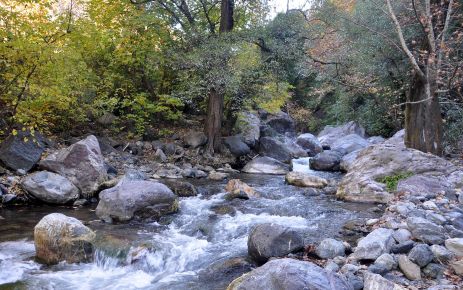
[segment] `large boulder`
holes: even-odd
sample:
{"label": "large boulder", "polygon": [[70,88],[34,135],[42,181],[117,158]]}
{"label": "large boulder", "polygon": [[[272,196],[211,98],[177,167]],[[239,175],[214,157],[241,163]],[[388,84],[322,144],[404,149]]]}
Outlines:
{"label": "large boulder", "polygon": [[234,128],[234,132],[241,135],[245,143],[252,148],[256,145],[260,137],[260,120],[257,115],[250,112],[242,112],[238,114],[236,122]]}
{"label": "large boulder", "polygon": [[345,136],[352,134],[356,134],[363,138],[367,138],[366,137],[365,129],[356,122],[352,121],[340,126],[326,126],[317,136],[322,146],[327,147],[332,147],[333,143],[339,139]]}
{"label": "large boulder", "polygon": [[351,290],[352,286],[348,284],[346,280],[334,273],[326,270],[310,262],[296,260],[288,258],[276,259],[271,261],[236,279],[228,286],[227,290],[247,290],[254,289],[277,290],[293,290],[306,289],[329,290]]}
{"label": "large boulder", "polygon": [[267,262],[272,257],[281,257],[296,251],[303,249],[304,245],[302,235],[297,231],[291,228],[276,224],[267,223],[256,225],[251,231],[248,238],[248,253],[252,259],[261,264]]}
{"label": "large boulder", "polygon": [[282,162],[287,163],[291,161],[292,157],[292,153],[286,144],[274,138],[268,137],[264,137],[260,139],[259,149],[259,153],[263,156],[267,156],[275,159]]}
{"label": "large boulder", "polygon": [[29,194],[42,201],[55,204],[65,204],[76,200],[79,196],[80,190],[66,178],[60,175],[46,171],[39,171],[27,176],[22,182],[22,186]]}
{"label": "large boulder", "polygon": [[393,235],[394,231],[390,229],[378,228],[370,233],[365,237],[360,240],[352,256],[354,259],[361,260],[375,260],[380,256],[385,253],[389,253],[394,242]]}
{"label": "large boulder", "polygon": [[346,174],[338,186],[337,197],[349,201],[386,203],[392,198],[392,194],[387,191],[386,185],[378,181],[384,177],[402,173],[440,175],[448,175],[458,170],[455,166],[448,161],[431,154],[424,153],[420,151],[389,144],[387,142],[370,146],[362,150],[349,168],[349,173]]}
{"label": "large boulder", "polygon": [[268,157],[257,157],[245,165],[241,172],[248,173],[267,174],[282,175],[286,174],[289,170],[289,166],[275,159]]}
{"label": "large boulder", "polygon": [[185,144],[186,145],[191,148],[196,148],[200,146],[205,145],[207,142],[207,136],[202,132],[195,132],[193,131],[184,136],[183,140]]}
{"label": "large boulder", "polygon": [[280,134],[289,134],[291,135],[295,133],[295,123],[293,119],[286,113],[279,111],[281,112],[279,112],[275,114],[271,114],[267,116],[265,124],[267,125]]}
{"label": "large boulder", "polygon": [[243,156],[249,154],[251,150],[249,146],[244,142],[243,143],[242,136],[240,135],[235,135],[237,136],[232,136],[224,138],[224,143],[233,155],[237,157]]}
{"label": "large boulder", "polygon": [[414,175],[408,178],[399,181],[397,187],[397,192],[405,192],[409,193],[413,196],[424,196],[429,198],[433,198],[442,193],[449,193],[453,191],[452,184],[443,176],[428,176],[418,174],[420,175]]}
{"label": "large boulder", "polygon": [[315,170],[322,171],[339,171],[340,169],[340,163],[343,155],[340,152],[331,150],[321,152],[314,157],[310,159],[310,168]]}
{"label": "large boulder", "polygon": [[122,179],[115,187],[102,191],[99,196],[100,200],[96,209],[96,214],[101,219],[110,222],[114,220],[121,221],[127,221],[131,219],[135,216],[143,218],[152,218],[157,219],[163,215],[173,213],[178,210],[178,200],[176,196],[166,185],[157,182],[140,180],[130,180]]}
{"label": "large boulder", "polygon": [[326,187],[328,185],[328,181],[325,179],[314,175],[306,174],[308,173],[296,172],[293,171],[286,174],[285,179],[288,184],[301,187],[305,187],[322,188]]}
{"label": "large boulder", "polygon": [[69,147],[56,152],[48,156],[39,163],[40,167],[63,176],[67,178],[81,190],[81,194],[87,198],[93,196],[101,184],[107,180],[107,173],[97,138],[91,135],[86,138],[74,144]]}
{"label": "large boulder", "polygon": [[370,144],[367,140],[360,136],[356,134],[350,134],[345,136],[338,139],[332,143],[331,150],[342,152],[346,154],[350,153],[357,150],[362,149],[370,145]]}
{"label": "large boulder", "polygon": [[306,133],[298,136],[296,140],[296,143],[303,148],[307,152],[310,157],[312,157],[319,153],[323,151],[322,145],[321,144],[317,138],[317,137],[312,134],[308,133]]}
{"label": "large boulder", "polygon": [[36,132],[33,137],[29,131],[20,131],[15,135],[11,135],[4,140],[0,145],[0,161],[6,166],[13,170],[20,170],[29,171],[40,159],[45,147],[42,136]]}
{"label": "large boulder", "polygon": [[41,219],[34,229],[34,240],[36,252],[36,257],[41,261],[47,264],[56,264],[62,261],[70,263],[87,262],[92,260],[93,256],[93,242],[95,238],[95,234],[92,230],[85,226],[78,220],[72,217],[69,217],[59,213],[52,213]]}
{"label": "large boulder", "polygon": [[340,170],[344,172],[349,172],[351,167],[355,160],[358,156],[361,150],[361,149],[350,152],[346,155],[343,156],[340,162]]}

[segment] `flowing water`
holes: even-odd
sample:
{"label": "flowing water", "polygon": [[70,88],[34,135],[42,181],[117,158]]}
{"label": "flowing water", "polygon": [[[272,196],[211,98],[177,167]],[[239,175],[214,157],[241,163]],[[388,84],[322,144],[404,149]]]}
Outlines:
{"label": "flowing water", "polygon": [[[237,275],[230,271],[214,271],[231,259],[247,256],[247,236],[252,226],[261,223],[274,223],[294,227],[303,232],[307,243],[313,243],[327,237],[336,237],[345,222],[354,218],[369,218],[374,215],[368,210],[371,206],[339,202],[328,196],[314,194],[307,189],[284,185],[284,176],[248,175],[238,175],[239,178],[255,188],[263,196],[257,199],[225,201],[224,182],[196,181],[201,194],[195,197],[181,198],[179,213],[164,218],[158,223],[133,222],[126,224],[107,225],[97,220],[92,206],[78,209],[46,206],[5,209],[0,209],[0,214],[4,219],[0,220],[0,289],[196,289],[223,289]],[[44,266],[34,261],[33,227],[42,217],[51,212],[58,212],[78,218],[97,232],[99,242],[93,263],[71,264],[61,263],[54,266]],[[295,170],[307,171],[306,160],[300,160],[294,164]],[[338,174],[316,173],[327,178],[339,178]]]}

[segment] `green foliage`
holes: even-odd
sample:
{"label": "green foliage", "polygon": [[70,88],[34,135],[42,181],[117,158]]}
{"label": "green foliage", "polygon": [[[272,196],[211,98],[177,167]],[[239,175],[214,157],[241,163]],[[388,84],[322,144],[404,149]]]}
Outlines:
{"label": "green foliage", "polygon": [[396,190],[397,190],[397,186],[400,180],[406,179],[414,175],[410,172],[401,172],[399,173],[393,175],[387,176],[386,176],[377,180],[377,181],[385,184],[388,191],[392,192]]}

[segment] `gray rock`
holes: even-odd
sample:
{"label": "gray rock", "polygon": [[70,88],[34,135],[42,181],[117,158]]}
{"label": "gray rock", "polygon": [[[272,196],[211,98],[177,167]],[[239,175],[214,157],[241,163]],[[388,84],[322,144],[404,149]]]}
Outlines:
{"label": "gray rock", "polygon": [[265,263],[270,257],[281,257],[293,252],[303,249],[304,245],[302,235],[297,231],[291,228],[275,224],[266,223],[257,225],[252,229],[249,235],[247,244],[248,246],[248,253],[252,259],[259,263]]}
{"label": "gray rock", "polygon": [[340,169],[340,164],[342,156],[342,154],[336,151],[328,150],[329,151],[324,151],[318,154],[314,157],[310,159],[310,168],[315,170],[324,171],[339,171]]}
{"label": "gray rock", "polygon": [[158,148],[155,153],[154,156],[156,160],[157,161],[163,163],[167,162],[167,157],[163,151],[163,150]]}
{"label": "gray rock", "polygon": [[214,171],[210,171],[208,175],[208,179],[218,181],[220,181],[228,178],[229,174],[227,173]]}
{"label": "gray rock", "polygon": [[178,201],[176,195],[165,185],[157,182],[137,180],[126,180],[122,179],[115,187],[105,190],[100,193],[100,200],[96,209],[96,214],[101,219],[110,222],[113,220],[122,221],[127,221],[136,216],[143,218],[158,218],[163,215],[178,211]]}
{"label": "gray rock", "polygon": [[[415,175],[406,179],[399,181],[397,188],[397,192],[405,192],[409,193],[414,196],[424,196],[428,198],[432,198],[436,197],[440,193],[448,193],[452,192],[452,185],[448,182],[447,182],[445,177],[432,176],[420,175]],[[432,205],[436,208],[435,205],[436,204]]]}
{"label": "gray rock", "polygon": [[242,137],[239,135],[235,135],[237,136],[232,136],[224,138],[224,143],[230,151],[235,157],[238,157],[243,156],[249,154],[251,150],[250,149],[248,145],[244,142],[242,141]]}
{"label": "gray rock", "polygon": [[457,256],[462,257],[463,255],[463,238],[453,238],[445,240],[445,247],[455,254]]}
{"label": "gray rock", "polygon": [[128,169],[125,173],[123,177],[126,180],[134,181],[135,180],[144,180],[148,179],[145,173],[139,170],[133,169]]}
{"label": "gray rock", "polygon": [[437,245],[434,245],[430,246],[430,250],[431,250],[434,256],[434,261],[438,263],[442,263],[444,264],[448,263],[452,258],[453,260],[454,255],[453,253],[443,246]]}
{"label": "gray rock", "polygon": [[301,187],[305,187],[322,188],[326,187],[328,185],[328,181],[325,179],[314,175],[306,174],[308,173],[296,172],[293,171],[286,174],[285,179],[288,184]]}
{"label": "gray rock", "polygon": [[424,244],[417,244],[413,248],[408,255],[409,259],[416,264],[421,267],[424,267],[432,261],[434,256],[433,253],[428,245]]}
{"label": "gray rock", "polygon": [[349,134],[334,141],[331,146],[331,150],[339,151],[348,154],[354,151],[362,149],[370,145],[368,141],[362,137],[356,134]]}
{"label": "gray rock", "polygon": [[317,256],[323,259],[331,259],[338,256],[345,256],[345,247],[342,241],[339,241],[331,238],[327,238],[327,239],[322,240],[316,248],[315,252]]}
{"label": "gray rock", "polygon": [[364,290],[403,290],[407,289],[395,283],[384,278],[380,275],[367,272],[364,272]]}
{"label": "gray rock", "polygon": [[392,236],[394,230],[382,228],[378,228],[360,240],[352,255],[354,259],[361,260],[375,260],[380,256],[385,253],[389,253],[391,248],[394,243]]}
{"label": "gray rock", "polygon": [[423,269],[423,274],[428,277],[432,279],[439,279],[443,277],[445,269],[445,267],[439,264],[434,263],[430,263],[424,268]]}
{"label": "gray rock", "polygon": [[292,153],[286,144],[274,138],[270,137],[264,137],[260,139],[259,149],[259,153],[263,156],[267,156],[273,158],[277,160],[285,163],[289,163],[293,157]]}
{"label": "gray rock", "polygon": [[109,112],[106,112],[100,117],[95,121],[100,125],[107,127],[111,125],[117,118],[115,115]]}
{"label": "gray rock", "polygon": [[309,133],[304,133],[306,134],[302,134],[297,137],[296,143],[304,149],[308,154],[308,155],[312,157],[319,153],[321,153],[323,150],[321,143],[318,140],[314,135]]}
{"label": "gray rock", "polygon": [[443,227],[429,221],[423,218],[417,217],[409,217],[407,220],[407,225],[414,238],[415,238],[428,244],[442,244],[444,241],[444,233]]}
{"label": "gray rock", "polygon": [[286,258],[282,259],[277,259],[270,261],[264,265],[236,279],[228,286],[227,290],[245,290],[254,289],[277,290],[315,289],[320,290],[351,290],[352,286],[348,284],[345,280],[335,273],[326,270],[312,263],[303,261]]}
{"label": "gray rock", "polygon": [[266,120],[265,124],[270,127],[278,133],[281,134],[291,134],[291,135],[295,133],[295,123],[293,119],[286,113],[280,111],[276,114],[273,114],[267,117]]}
{"label": "gray rock", "polygon": [[328,261],[324,267],[324,269],[328,271],[335,272],[335,273],[339,271],[339,269],[340,269],[338,265],[332,261]]}
{"label": "gray rock", "polygon": [[188,197],[195,196],[199,193],[198,192],[197,188],[192,184],[188,182],[181,181],[175,180],[161,180],[163,181],[159,181],[164,184],[172,190],[177,196],[182,197]]}
{"label": "gray rock", "polygon": [[66,178],[60,175],[46,171],[39,171],[41,172],[36,172],[26,177],[22,182],[22,187],[30,194],[42,201],[55,204],[65,204],[76,200],[79,196],[79,189]]}
{"label": "gray rock", "polygon": [[349,172],[350,168],[355,160],[359,154],[361,150],[355,150],[342,157],[340,164],[340,170],[344,172]]}
{"label": "gray rock", "polygon": [[92,260],[93,256],[93,242],[95,238],[95,234],[92,230],[85,226],[78,220],[72,217],[68,217],[59,213],[52,213],[42,218],[34,229],[34,240],[36,252],[36,257],[42,262],[48,264],[56,264],[62,261],[70,263],[88,262]]}
{"label": "gray rock", "polygon": [[413,248],[415,243],[411,240],[403,242],[402,242],[398,244],[394,244],[391,248],[391,252],[395,254],[405,254],[407,253]]}
{"label": "gray rock", "polygon": [[199,271],[198,276],[199,281],[203,283],[207,283],[209,285],[214,285],[214,289],[224,289],[237,277],[249,272],[253,269],[255,265],[251,264],[246,258],[242,257],[237,257],[239,258],[234,258],[222,260],[222,259],[208,266],[204,269]]}
{"label": "gray rock", "polygon": [[332,147],[333,143],[339,139],[345,136],[352,134],[356,134],[363,138],[367,137],[366,136],[365,129],[355,122],[349,122],[340,126],[326,126],[317,136],[322,146]]}
{"label": "gray rock", "polygon": [[376,264],[372,264],[368,267],[368,271],[377,274],[381,274],[381,275],[386,273],[390,271],[382,264],[378,264],[374,263]]}
{"label": "gray rock", "polygon": [[104,163],[103,157],[101,153],[98,141],[95,136],[91,135],[86,138],[74,144],[67,148],[63,149],[48,156],[39,163],[40,166],[45,169],[63,176],[67,178],[76,186],[81,190],[81,194],[86,198],[92,197],[98,190],[100,185],[107,180],[107,174]]}
{"label": "gray rock", "polygon": [[16,136],[11,135],[4,140],[0,145],[0,160],[4,165],[13,170],[16,171],[20,169],[28,171],[39,161],[45,147],[44,140],[42,136],[38,133],[35,133],[33,137],[30,132],[19,131]]}
{"label": "gray rock", "polygon": [[409,280],[421,280],[421,274],[420,267],[411,261],[410,260],[407,256],[403,255],[399,255],[398,260],[399,267],[400,269]]}
{"label": "gray rock", "polygon": [[207,141],[207,136],[202,132],[196,132],[192,131],[185,135],[183,139],[184,143],[189,147],[193,148],[193,149],[206,144],[208,140]]}
{"label": "gray rock", "polygon": [[289,170],[289,166],[279,161],[269,157],[258,157],[253,159],[253,160],[246,164],[242,170],[242,172],[249,173],[271,174],[278,175],[282,175],[286,174]]}
{"label": "gray rock", "polygon": [[376,259],[374,264],[383,266],[387,271],[390,271],[396,268],[397,266],[397,262],[392,255],[386,253],[384,254],[383,254]]}
{"label": "gray rock", "polygon": [[261,121],[257,115],[250,112],[239,112],[236,121],[234,128],[234,132],[241,135],[245,143],[252,148],[254,147],[260,138],[260,125]]}
{"label": "gray rock", "polygon": [[350,273],[347,273],[345,276],[349,285],[351,285],[352,289],[357,290],[362,290],[364,287],[364,281],[360,277]]}
{"label": "gray rock", "polygon": [[379,136],[372,136],[374,137],[370,137],[367,139],[368,143],[373,144],[378,144],[382,143],[386,141],[383,137]]}
{"label": "gray rock", "polygon": [[405,242],[411,240],[412,236],[410,232],[406,229],[398,229],[393,233],[393,237],[396,242],[398,243]]}

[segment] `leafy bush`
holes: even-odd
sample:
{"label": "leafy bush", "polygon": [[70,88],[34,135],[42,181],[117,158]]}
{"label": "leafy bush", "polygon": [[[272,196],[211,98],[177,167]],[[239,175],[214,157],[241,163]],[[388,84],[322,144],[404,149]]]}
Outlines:
{"label": "leafy bush", "polygon": [[386,184],[386,189],[391,192],[397,190],[397,186],[400,180],[402,180],[410,177],[414,174],[410,172],[401,172],[403,173],[398,173],[393,175],[387,176],[384,177],[377,180],[379,182]]}

